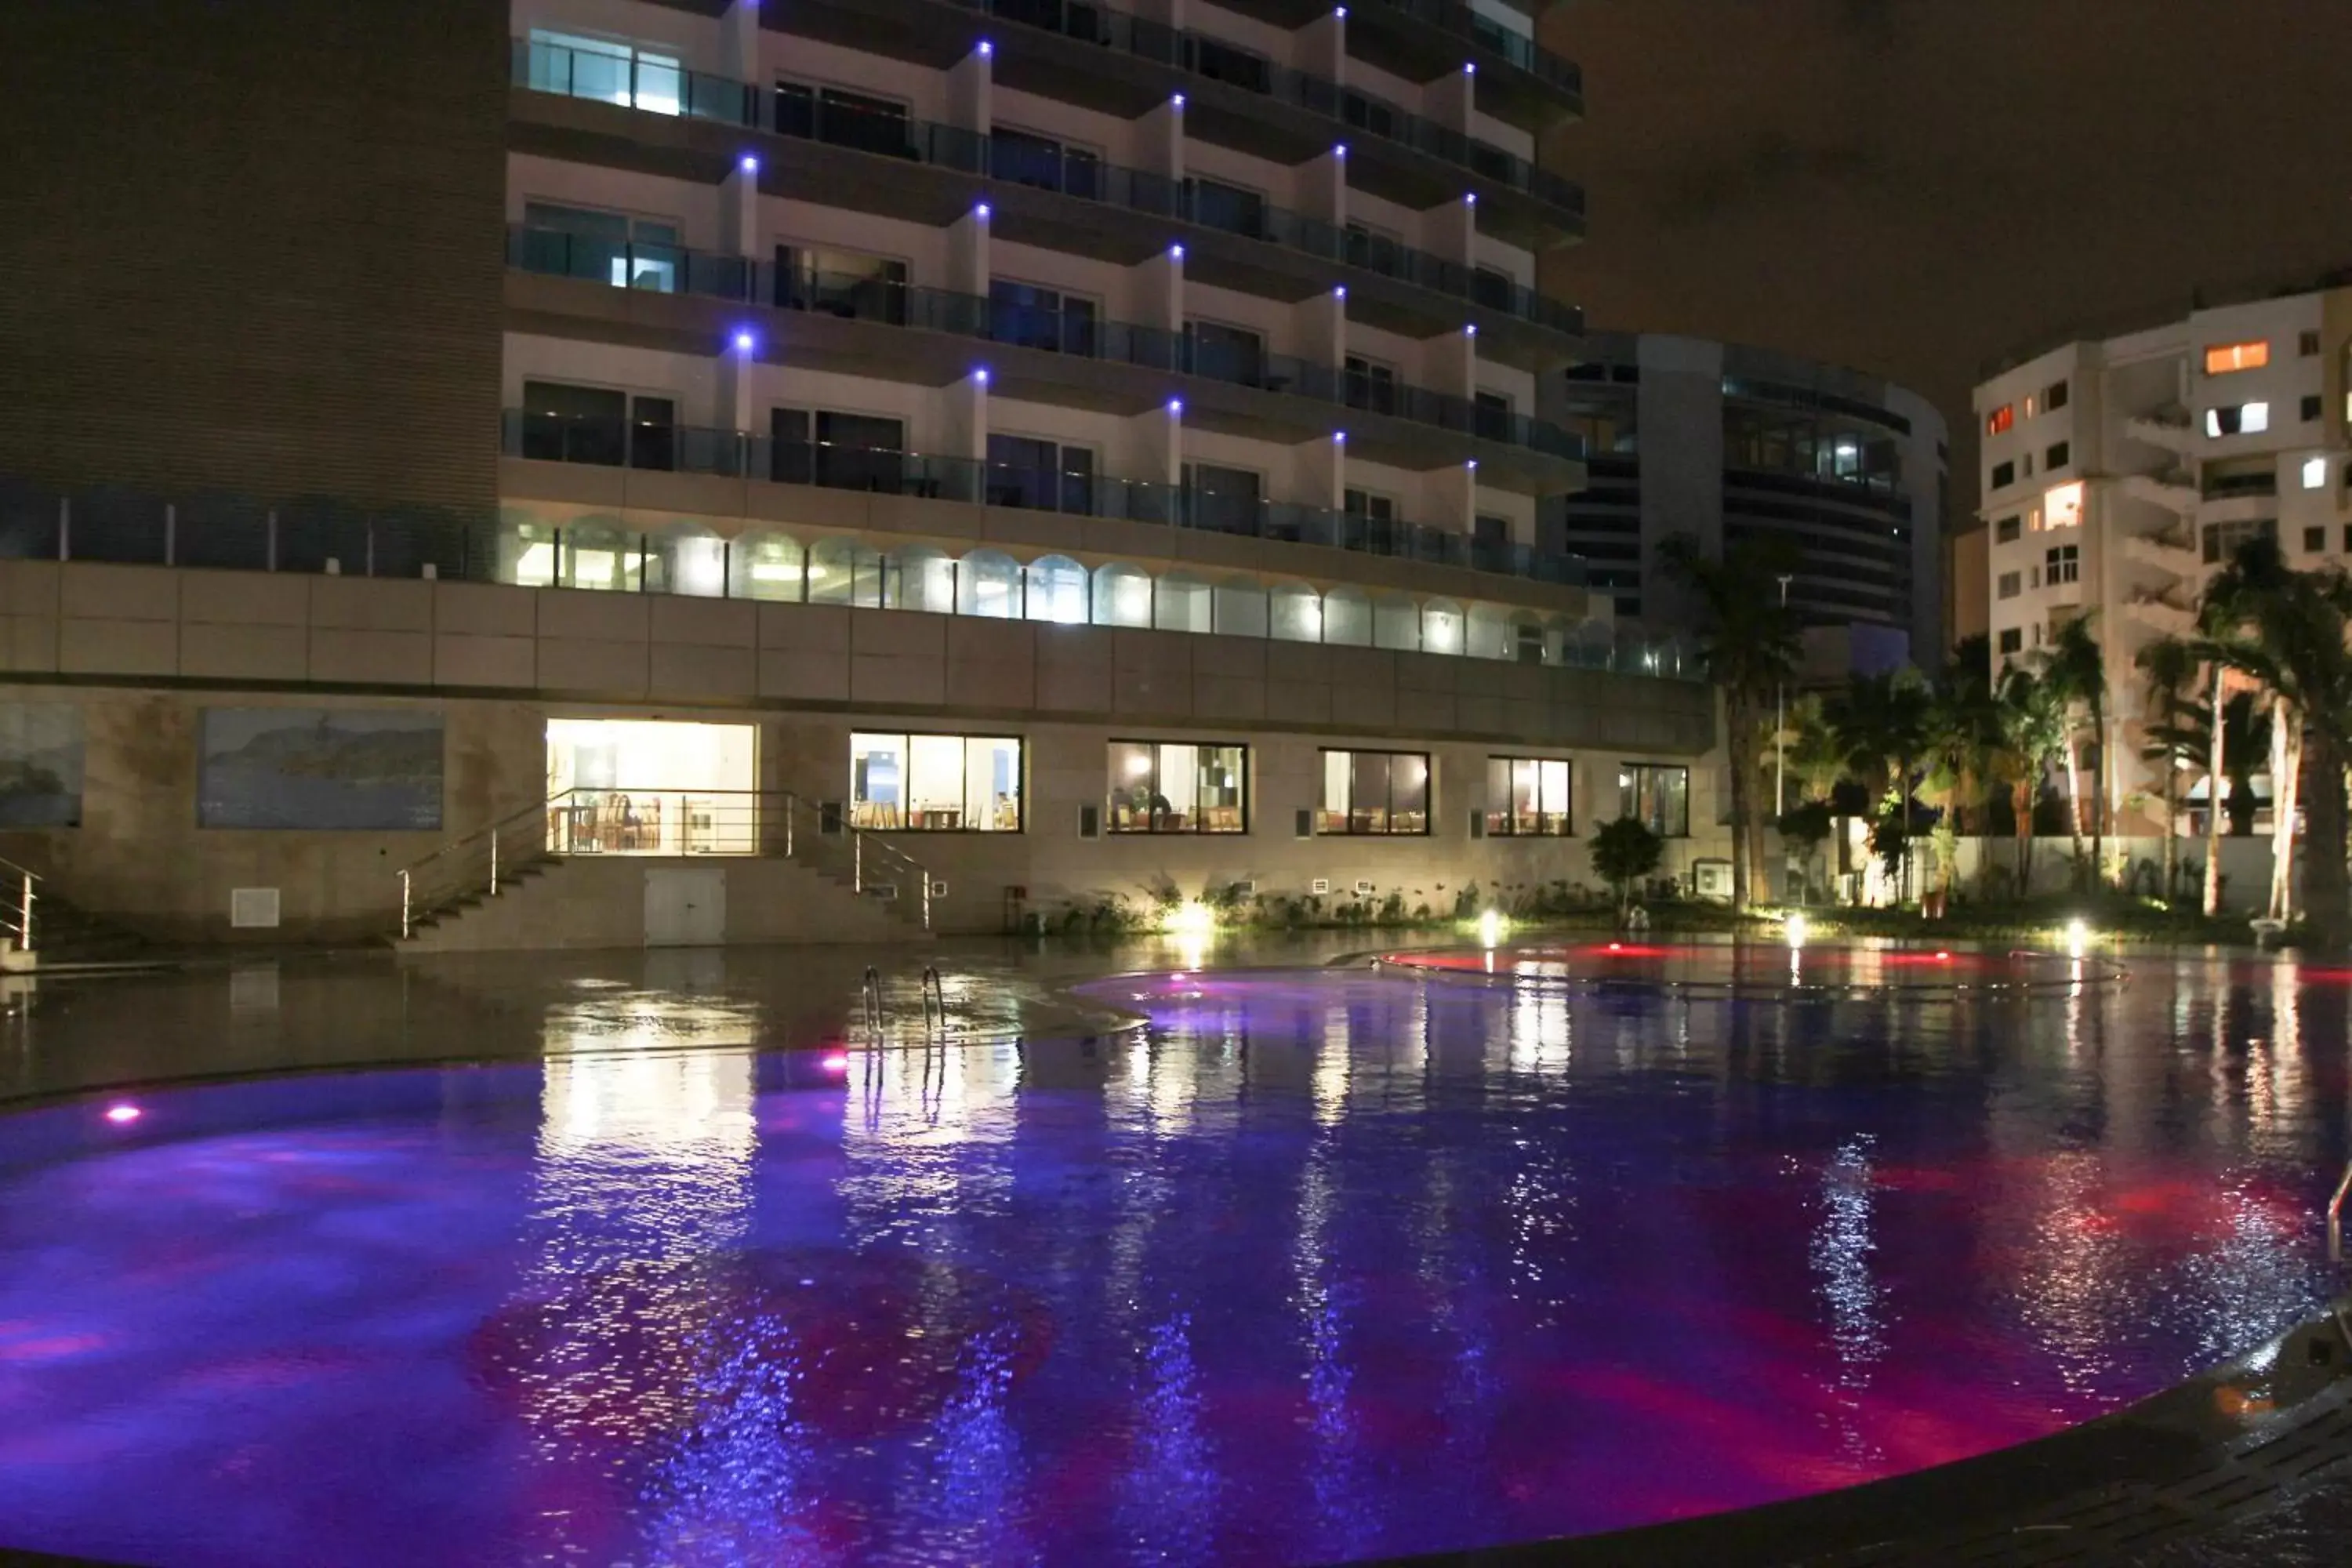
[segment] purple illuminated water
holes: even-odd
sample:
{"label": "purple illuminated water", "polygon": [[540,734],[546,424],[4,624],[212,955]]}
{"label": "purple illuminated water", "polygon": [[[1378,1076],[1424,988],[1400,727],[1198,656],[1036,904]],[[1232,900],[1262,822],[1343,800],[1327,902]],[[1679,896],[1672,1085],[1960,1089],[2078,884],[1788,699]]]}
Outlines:
{"label": "purple illuminated water", "polygon": [[2325,1298],[2317,1212],[2344,1158],[2346,988],[2292,972],[2145,962],[2129,985],[2050,995],[1767,1001],[1633,994],[1579,996],[1323,973],[1106,982],[1094,994],[1150,1011],[1148,1037],[824,1057],[682,1050],[199,1089],[34,1112],[0,1124],[0,1544],[152,1563],[1314,1563],[1634,1525],[1847,1484],[1982,1451],[2111,1409],[2261,1339]]}

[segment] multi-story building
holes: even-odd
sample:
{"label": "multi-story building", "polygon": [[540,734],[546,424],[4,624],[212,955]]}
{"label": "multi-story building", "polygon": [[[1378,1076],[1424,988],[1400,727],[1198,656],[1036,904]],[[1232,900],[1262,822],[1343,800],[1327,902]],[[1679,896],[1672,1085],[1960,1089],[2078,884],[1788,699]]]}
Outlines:
{"label": "multi-story building", "polygon": [[1808,628],[1809,649],[1838,667],[1885,668],[1914,657],[1931,665],[1941,647],[1943,536],[1948,458],[1944,420],[1922,396],[1872,377],[1771,352],[1663,334],[1593,333],[1582,361],[1544,383],[1543,409],[1589,443],[1589,485],[1551,503],[1559,543],[1588,562],[1588,581],[1625,623],[1670,627],[1696,623],[1687,590],[1661,567],[1657,551],[1669,536],[1689,534],[1712,554],[1742,539],[1773,537],[1793,544],[1799,558],[1786,594]]}
{"label": "multi-story building", "polygon": [[2135,659],[2151,640],[2190,633],[2205,584],[2245,538],[2274,534],[2291,564],[2343,563],[2351,549],[2346,357],[2352,342],[2352,286],[2331,285],[2196,309],[2184,318],[2115,335],[2072,342],[2011,364],[1977,387],[1974,410],[1981,424],[1989,617],[1995,655],[2004,662],[2030,658],[2064,620],[2091,615],[2105,656],[2110,743],[2116,747],[2110,807],[2127,829],[2162,831],[2145,809],[2125,812],[2126,803],[2159,795],[2140,750],[2147,698]]}
{"label": "multi-story building", "polygon": [[[20,476],[0,580],[13,620],[1,719],[46,771],[12,849],[69,897],[162,930],[216,932],[238,917],[320,934],[387,928],[404,866],[422,903],[484,856],[563,857],[537,891],[442,929],[435,940],[625,941],[776,932],[781,904],[832,907],[751,863],[824,844],[961,929],[1154,881],[1449,908],[1461,889],[1591,879],[1580,837],[1594,819],[1637,812],[1675,837],[1675,869],[1718,850],[1709,693],[1624,639],[1538,511],[1585,481],[1583,441],[1534,406],[1580,351],[1578,313],[1533,291],[1536,256],[1582,233],[1581,193],[1533,162],[1538,134],[1580,110],[1579,79],[1513,7],[1384,0],[1326,8],[1169,0],[1141,12],[1049,1],[517,1],[499,40],[467,5],[308,10],[163,0],[126,51],[121,20],[58,14],[25,39],[28,81],[112,71],[108,134],[47,85],[5,112],[58,247],[0,251],[8,335],[46,348],[0,396],[0,467]],[[173,224],[116,222],[151,198]],[[716,871],[655,863],[733,850]]]}

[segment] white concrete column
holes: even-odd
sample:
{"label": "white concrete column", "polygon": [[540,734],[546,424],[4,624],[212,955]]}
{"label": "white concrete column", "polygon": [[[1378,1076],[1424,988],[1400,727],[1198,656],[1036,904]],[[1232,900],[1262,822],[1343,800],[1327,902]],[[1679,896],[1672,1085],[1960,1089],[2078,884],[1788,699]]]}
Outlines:
{"label": "white concrete column", "polygon": [[949,122],[984,138],[990,134],[992,123],[992,44],[983,40],[946,72],[946,101]]}
{"label": "white concrete column", "polygon": [[1299,504],[1338,510],[1343,505],[1346,484],[1346,441],[1343,430],[1299,444],[1292,448],[1293,498]]}
{"label": "white concrete column", "polygon": [[1422,510],[1413,516],[1414,521],[1470,534],[1476,513],[1476,463],[1475,459],[1463,464],[1431,471],[1422,476]]}
{"label": "white concrete column", "polygon": [[988,389],[990,374],[984,366],[976,366],[963,377],[942,389],[943,411],[941,454],[985,461],[989,431]]}
{"label": "white concrete column", "polygon": [[1473,266],[1475,254],[1476,219],[1475,194],[1465,194],[1461,198],[1422,212],[1422,248],[1441,258],[1467,267]]}
{"label": "white concrete column", "polygon": [[1465,327],[1421,341],[1420,382],[1431,390],[1465,398],[1471,397],[1475,393],[1477,379],[1476,334],[1475,325]]}
{"label": "white concrete column", "polygon": [[1339,228],[1347,222],[1347,188],[1346,147],[1342,143],[1294,167],[1294,205],[1303,216],[1322,220]]}
{"label": "white concrete column", "polygon": [[1126,320],[1137,324],[1181,333],[1184,323],[1184,253],[1181,245],[1173,245],[1128,269],[1126,293],[1122,308]]}
{"label": "white concrete column", "polygon": [[1347,290],[1342,285],[1297,302],[1293,308],[1295,339],[1298,357],[1309,363],[1326,366],[1337,371],[1344,364],[1347,349]]}
{"label": "white concrete column", "polygon": [[985,297],[988,293],[991,275],[990,232],[991,210],[986,204],[978,204],[948,226],[946,251],[948,274],[940,286],[955,292]]}
{"label": "white concrete column", "polygon": [[1138,166],[1142,172],[1180,183],[1185,178],[1183,95],[1179,94],[1139,117],[1135,123]]}
{"label": "white concrete column", "polygon": [[764,75],[761,68],[760,47],[761,27],[758,0],[733,0],[719,21],[719,72],[724,76],[751,84],[757,91]]}
{"label": "white concrete column", "polygon": [[1423,85],[1423,110],[1425,117],[1446,128],[1468,134],[1471,127],[1471,112],[1475,104],[1475,66],[1466,62],[1462,68]]}
{"label": "white concrete column", "polygon": [[720,184],[719,194],[719,244],[724,250],[738,257],[757,258],[761,247],[761,226],[759,211],[760,159],[748,150],[741,153]]}
{"label": "white concrete column", "polygon": [[772,345],[748,319],[733,329],[730,341],[722,346],[715,376],[713,424],[723,430],[746,431],[755,430],[757,368],[763,355],[772,351]]}
{"label": "white concrete column", "polygon": [[1181,481],[1183,441],[1182,402],[1172,396],[1162,405],[1124,420],[1116,453],[1116,477],[1153,485],[1171,495]]}
{"label": "white concrete column", "polygon": [[1296,69],[1342,85],[1346,80],[1347,42],[1347,9],[1339,5],[1298,28],[1292,35],[1291,62]]}

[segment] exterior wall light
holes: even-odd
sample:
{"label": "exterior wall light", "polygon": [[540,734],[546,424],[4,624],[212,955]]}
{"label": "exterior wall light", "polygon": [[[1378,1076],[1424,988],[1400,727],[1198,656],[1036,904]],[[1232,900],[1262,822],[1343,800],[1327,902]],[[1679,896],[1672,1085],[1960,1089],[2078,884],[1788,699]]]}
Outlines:
{"label": "exterior wall light", "polygon": [[1185,247],[1181,244],[1171,245],[1168,254],[1171,258],[1180,262],[1185,258]]}
{"label": "exterior wall light", "polygon": [[972,373],[972,378],[976,384],[983,387],[989,384],[990,377],[990,371],[984,367],[976,367]]}
{"label": "exterior wall light", "polygon": [[1181,416],[1184,405],[1181,398],[1170,398],[1165,405],[1167,413],[1172,416]]}
{"label": "exterior wall light", "polygon": [[744,174],[757,174],[761,166],[759,158],[754,154],[746,153],[739,160],[739,168]]}
{"label": "exterior wall light", "polygon": [[732,346],[739,353],[750,354],[755,350],[757,342],[755,335],[751,330],[738,330],[732,336]]}
{"label": "exterior wall light", "polygon": [[1171,102],[1172,108],[1181,111],[1186,105],[1186,96],[1181,93],[1177,93],[1171,98]]}
{"label": "exterior wall light", "polygon": [[973,210],[973,216],[977,220],[984,222],[990,220],[992,209],[989,204],[982,203],[977,205]]}
{"label": "exterior wall light", "polygon": [[981,40],[977,46],[977,53],[982,58],[992,58],[992,42],[986,40]]}

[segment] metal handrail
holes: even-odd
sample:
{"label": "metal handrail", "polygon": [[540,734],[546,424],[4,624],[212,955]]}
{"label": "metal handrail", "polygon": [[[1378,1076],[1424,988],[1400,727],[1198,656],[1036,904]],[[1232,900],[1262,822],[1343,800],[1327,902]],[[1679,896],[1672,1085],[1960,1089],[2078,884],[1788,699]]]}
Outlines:
{"label": "metal handrail", "polygon": [[2329,1257],[2331,1262],[2339,1263],[2343,1261],[2342,1212],[2348,1194],[2352,1194],[2352,1162],[2347,1163],[2343,1178],[2335,1191],[2327,1208],[2327,1225]]}
{"label": "metal handrail", "polygon": [[[783,858],[809,859],[808,846],[845,833],[853,891],[865,895],[876,883],[869,858],[890,881],[910,873],[917,879],[919,919],[926,931],[932,926],[932,884],[924,865],[873,831],[831,818],[813,803],[792,791],[688,789],[574,785],[454,840],[399,869],[401,939],[413,937],[419,914],[473,896],[498,897],[507,871],[524,859],[579,852],[552,843],[551,819],[573,799],[621,795],[656,798],[690,797],[698,801],[747,803],[748,855],[775,854],[767,828],[777,829]],[[530,852],[517,857],[512,837],[518,824],[532,823]],[[815,838],[805,837],[798,822],[803,813],[815,816]]]}
{"label": "metal handrail", "polygon": [[[942,981],[937,965],[926,965],[922,977],[922,996],[925,1031],[927,1035],[936,1032],[945,1034],[947,1018]],[[936,1005],[936,1026],[933,1018]]]}
{"label": "metal handrail", "polygon": [[37,897],[36,887],[40,879],[34,872],[11,861],[0,858],[0,877],[15,880],[16,896],[6,906],[0,906],[0,934],[12,942],[17,951],[28,952],[34,950],[34,912]]}
{"label": "metal handrail", "polygon": [[865,1024],[869,1035],[878,1037],[882,1031],[884,1017],[880,979],[877,968],[869,964],[864,971],[861,984],[861,997]]}

